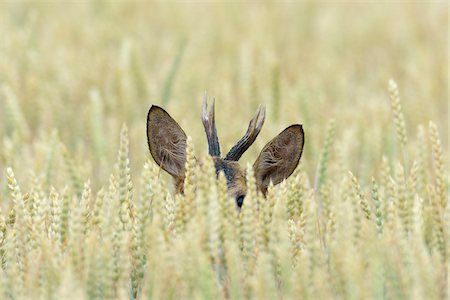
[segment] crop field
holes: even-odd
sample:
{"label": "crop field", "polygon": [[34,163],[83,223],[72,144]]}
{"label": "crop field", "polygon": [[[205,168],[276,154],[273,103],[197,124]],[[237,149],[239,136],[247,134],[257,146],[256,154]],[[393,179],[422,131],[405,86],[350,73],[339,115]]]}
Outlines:
{"label": "crop field", "polygon": [[[160,3],[95,1],[85,2],[0,2],[0,299],[449,299],[449,144],[448,3],[309,3]],[[225,154],[244,134],[259,105],[266,106],[265,122],[257,139],[239,161],[245,171],[247,194],[240,210],[230,195],[222,172],[217,178],[201,120],[202,99],[206,91],[209,99],[215,98],[216,123],[221,149]],[[147,114],[151,105],[161,106],[180,124],[187,136],[184,193],[176,194],[171,177],[156,164],[149,152],[147,137]],[[265,145],[290,124],[303,124],[305,143],[300,163],[292,175],[280,184],[270,185],[265,198],[258,190],[252,165]]]}

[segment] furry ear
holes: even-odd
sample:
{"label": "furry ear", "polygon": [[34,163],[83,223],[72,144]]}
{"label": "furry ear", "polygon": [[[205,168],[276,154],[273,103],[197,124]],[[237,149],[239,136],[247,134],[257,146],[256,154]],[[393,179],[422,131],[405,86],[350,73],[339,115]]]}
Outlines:
{"label": "furry ear", "polygon": [[291,175],[296,168],[300,160],[304,144],[304,134],[302,125],[295,124],[288,127],[274,138],[267,144],[266,144],[253,166],[256,182],[259,188],[264,195],[266,194],[268,186],[271,180],[276,185]]}
{"label": "furry ear", "polygon": [[167,172],[175,178],[176,182],[183,181],[185,173],[186,151],[186,134],[175,120],[163,109],[157,106],[153,105],[148,112],[147,121],[147,138],[150,152],[155,162]]}

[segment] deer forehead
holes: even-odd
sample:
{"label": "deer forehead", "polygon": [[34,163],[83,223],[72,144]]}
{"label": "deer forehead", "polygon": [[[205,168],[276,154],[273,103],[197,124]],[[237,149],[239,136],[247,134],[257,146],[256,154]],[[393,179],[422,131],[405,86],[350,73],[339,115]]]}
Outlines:
{"label": "deer forehead", "polygon": [[214,158],[214,163],[217,175],[219,172],[223,171],[227,182],[227,188],[231,194],[245,193],[246,185],[246,176],[245,172],[238,162],[234,161],[230,161],[220,158]]}

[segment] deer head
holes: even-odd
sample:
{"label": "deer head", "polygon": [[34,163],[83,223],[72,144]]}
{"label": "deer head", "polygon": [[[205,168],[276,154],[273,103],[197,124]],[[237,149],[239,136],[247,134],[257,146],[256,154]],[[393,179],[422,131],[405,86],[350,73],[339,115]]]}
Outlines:
{"label": "deer head", "polygon": [[[242,206],[246,193],[246,177],[245,170],[239,165],[238,160],[253,143],[260,132],[265,119],[265,108],[260,106],[251,120],[246,133],[224,157],[221,156],[220,146],[215,124],[214,99],[208,112],[206,94],[203,100],[202,120],[207,138],[209,155],[213,158],[216,174],[224,172],[227,183],[228,194],[235,199],[238,206]],[[150,153],[157,164],[174,178],[176,191],[182,194],[185,175],[186,151],[186,134],[178,124],[165,110],[160,107],[153,105],[148,112],[147,123],[147,136]],[[286,128],[268,143],[264,147],[253,165],[254,172],[258,188],[265,196],[270,182],[276,185],[291,175],[296,168],[301,158],[304,142],[304,133],[301,125],[295,124]]]}

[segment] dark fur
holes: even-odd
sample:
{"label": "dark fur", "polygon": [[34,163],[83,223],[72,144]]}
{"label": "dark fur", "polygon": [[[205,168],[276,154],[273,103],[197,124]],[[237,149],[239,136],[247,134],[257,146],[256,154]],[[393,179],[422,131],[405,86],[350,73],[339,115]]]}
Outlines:
{"label": "dark fur", "polygon": [[247,187],[246,184],[246,177],[245,173],[237,162],[233,161],[229,161],[224,159],[215,157],[214,161],[217,177],[221,171],[225,173],[224,174],[226,179],[228,192],[230,196],[236,199],[241,196],[245,196]]}

